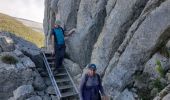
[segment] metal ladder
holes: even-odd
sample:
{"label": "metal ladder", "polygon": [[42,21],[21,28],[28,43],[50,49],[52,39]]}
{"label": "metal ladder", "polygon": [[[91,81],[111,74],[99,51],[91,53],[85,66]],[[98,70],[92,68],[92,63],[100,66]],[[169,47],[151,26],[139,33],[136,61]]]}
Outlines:
{"label": "metal ladder", "polygon": [[[43,59],[43,61],[45,65],[47,71],[53,86],[57,97],[57,100],[79,100],[79,93],[77,88],[76,85],[75,85],[73,80],[68,71],[65,67],[61,67],[59,68],[55,67],[55,58],[51,53],[42,51]],[[56,72],[58,73],[53,73]]]}

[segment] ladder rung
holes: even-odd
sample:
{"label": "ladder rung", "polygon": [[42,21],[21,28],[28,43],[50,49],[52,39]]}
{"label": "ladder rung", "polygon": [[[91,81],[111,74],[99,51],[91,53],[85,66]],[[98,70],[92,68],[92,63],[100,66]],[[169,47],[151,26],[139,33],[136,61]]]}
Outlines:
{"label": "ladder rung", "polygon": [[63,82],[67,82],[71,80],[67,78],[65,79],[56,79],[57,84],[58,83]]}
{"label": "ladder rung", "polygon": [[47,60],[55,60],[55,57],[47,57]]}
{"label": "ladder rung", "polygon": [[63,76],[68,74],[66,73],[60,73],[58,74],[53,75],[55,76]]}
{"label": "ladder rung", "polygon": [[61,94],[63,98],[66,97],[77,95],[76,93],[72,92],[65,92],[67,93],[63,93]]}
{"label": "ladder rung", "polygon": [[61,67],[60,68],[56,67],[57,70],[65,70],[65,68]]}
{"label": "ladder rung", "polygon": [[63,90],[64,89],[74,88],[73,87],[72,85],[66,85],[64,86],[59,86],[59,89]]}
{"label": "ladder rung", "polygon": [[52,62],[49,62],[49,65],[54,65],[56,63]]}

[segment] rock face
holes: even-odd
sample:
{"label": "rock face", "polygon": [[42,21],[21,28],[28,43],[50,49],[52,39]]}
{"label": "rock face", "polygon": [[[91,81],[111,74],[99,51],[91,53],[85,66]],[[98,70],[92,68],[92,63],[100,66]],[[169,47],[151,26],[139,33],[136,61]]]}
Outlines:
{"label": "rock face", "polygon": [[12,93],[14,94],[14,98],[17,100],[21,100],[25,98],[27,96],[33,93],[34,92],[34,88],[30,85],[24,85],[19,87]]}
{"label": "rock face", "polygon": [[159,77],[159,74],[156,70],[156,62],[159,61],[160,61],[162,66],[165,71],[168,71],[166,70],[170,69],[170,60],[169,62],[170,59],[167,58],[158,53],[157,53],[154,55],[153,56],[145,65],[144,71],[145,73],[149,73],[149,75],[150,77],[155,78]]}
{"label": "rock face", "polygon": [[[159,47],[162,41],[159,40],[162,39],[166,41],[167,37],[169,37],[170,34],[168,33],[169,29],[170,21],[170,14],[167,14],[167,11],[170,11],[169,9],[170,1],[166,1],[165,3],[161,4],[161,6],[152,12],[150,14],[142,23],[136,31],[133,37],[120,58],[118,63],[115,67],[110,73],[109,75],[106,75],[104,80],[108,80],[111,79],[111,80],[104,83],[106,87],[111,87],[108,85],[112,85],[110,86],[113,87],[113,90],[109,89],[112,91],[115,90],[122,91],[123,88],[129,83],[132,78],[132,76],[136,71],[140,69],[142,63],[145,63],[149,58]],[[161,21],[155,19],[159,18]],[[161,26],[156,26],[159,24]],[[152,33],[155,33],[153,36]],[[152,26],[151,24],[152,22]]]}
{"label": "rock face", "polygon": [[[70,58],[73,62],[78,64],[82,68],[89,63],[95,63],[97,66],[97,71],[102,77],[104,86],[107,94],[113,98],[114,100],[122,94],[125,99],[127,94],[130,99],[133,97],[130,92],[124,91],[128,88],[134,86],[135,77],[139,74],[147,73],[154,74],[152,77],[157,78],[160,76],[154,70],[156,59],[160,59],[162,64],[167,72],[170,68],[165,65],[169,63],[169,58],[160,52],[162,48],[166,46],[168,52],[169,48],[170,30],[170,0],[69,0],[67,3],[62,0],[46,0],[46,4],[44,22],[44,27],[45,31],[50,31],[51,27],[47,29],[48,26],[53,25],[55,19],[61,19],[63,26],[68,30],[75,27],[76,28],[76,32],[66,40],[68,58]],[[68,69],[75,74],[77,78],[82,75],[78,72],[74,73],[73,69],[76,68],[70,61],[66,60],[64,64],[67,66],[73,66]],[[63,17],[61,16],[66,15]]]}
{"label": "rock face", "polygon": [[82,73],[82,71],[79,65],[75,63],[68,59],[64,59],[63,66],[64,64],[64,68],[65,66],[71,74],[73,76],[77,76],[77,75]]}
{"label": "rock face", "polygon": [[40,70],[43,69],[44,65],[41,60],[42,58],[39,50],[36,46],[31,43],[16,36],[11,33],[5,32],[0,32],[0,40],[3,40],[3,42],[0,42],[0,46],[2,47],[0,54],[0,99],[3,100],[51,100],[51,98],[49,94],[45,92],[47,88],[47,87],[51,86],[51,84],[49,80],[48,85],[43,81],[45,80],[41,75],[41,74]]}

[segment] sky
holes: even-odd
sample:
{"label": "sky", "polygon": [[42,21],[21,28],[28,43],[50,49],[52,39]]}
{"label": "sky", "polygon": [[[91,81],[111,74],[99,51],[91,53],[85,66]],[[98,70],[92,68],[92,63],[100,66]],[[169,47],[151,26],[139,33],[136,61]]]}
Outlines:
{"label": "sky", "polygon": [[38,22],[42,22],[41,23],[43,22],[44,12],[44,0],[0,0],[0,13],[2,13],[10,15],[10,16],[22,18]]}

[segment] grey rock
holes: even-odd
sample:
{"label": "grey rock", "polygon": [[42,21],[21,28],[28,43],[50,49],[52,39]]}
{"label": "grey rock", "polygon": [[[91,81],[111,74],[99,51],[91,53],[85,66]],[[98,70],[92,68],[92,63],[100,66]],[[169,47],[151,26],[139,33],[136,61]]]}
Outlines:
{"label": "grey rock", "polygon": [[[51,7],[52,11],[56,13],[58,13],[58,4],[59,0],[51,0],[47,2],[51,3],[49,4],[51,5],[46,7],[50,7],[49,8]],[[46,5],[46,3],[44,4]]]}
{"label": "grey rock", "polygon": [[170,100],[170,94],[168,94],[161,100]]}
{"label": "grey rock", "polygon": [[131,25],[132,23],[128,21],[133,20],[135,20],[135,18],[133,17],[136,12],[136,10],[134,10],[134,6],[135,8],[137,4],[143,3],[143,1],[135,0],[117,0],[116,4],[115,5],[114,10],[113,8],[109,16],[108,16],[105,22],[105,24],[99,37],[94,47],[91,58],[91,63],[95,63],[97,65],[98,71],[96,71],[100,74],[104,74],[104,70],[105,70],[109,62],[116,51],[120,45],[123,41],[124,38],[126,34],[126,32]]}
{"label": "grey rock", "polygon": [[167,80],[170,84],[170,74],[169,71],[166,75]]}
{"label": "grey rock", "polygon": [[82,71],[79,65],[75,63],[68,59],[64,59],[63,66],[64,64],[64,68],[65,66],[71,74],[73,76],[75,76],[81,73],[82,73]]}
{"label": "grey rock", "polygon": [[4,36],[12,39],[15,45],[13,46],[15,46],[15,50],[19,50],[20,51],[25,55],[29,57],[36,65],[37,67],[41,67],[44,66],[42,58],[40,51],[40,49],[34,44],[19,37],[11,33],[7,32],[2,32],[0,35],[0,36]]}
{"label": "grey rock", "polygon": [[41,100],[43,99],[39,96],[33,96],[27,99],[25,100]]}
{"label": "grey rock", "polygon": [[12,96],[14,90],[18,87],[25,84],[32,84],[33,82],[34,72],[30,69],[19,69],[14,67],[16,66],[7,64],[0,63],[1,66],[0,71],[0,98],[4,100],[5,100]]}
{"label": "grey rock", "polygon": [[26,68],[32,68],[36,67],[34,63],[30,58],[25,56],[26,57],[24,57],[21,59],[20,60]]}
{"label": "grey rock", "polygon": [[51,97],[49,95],[45,95],[41,97],[43,98],[41,99],[46,100],[51,100]]}
{"label": "grey rock", "polygon": [[152,96],[150,97],[153,97],[158,94],[158,90],[159,92],[158,88],[153,88],[151,91],[150,95]]}
{"label": "grey rock", "polygon": [[115,6],[117,1],[118,0],[108,0],[107,3],[106,7],[107,15],[108,17],[110,14],[110,13]]}
{"label": "grey rock", "polygon": [[161,91],[153,100],[162,100],[164,97],[167,98],[168,97],[170,96],[165,97],[166,96],[167,95],[169,95],[170,91],[170,85],[168,85],[162,90]]}
{"label": "grey rock", "polygon": [[166,47],[170,49],[170,39],[166,45]]}
{"label": "grey rock", "polygon": [[35,90],[40,90],[38,91],[44,90],[46,86],[45,87],[45,83],[42,77],[41,77],[38,73],[35,77],[33,84],[33,88],[34,86]]}
{"label": "grey rock", "polygon": [[26,67],[22,64],[24,63],[17,63],[15,67],[18,69],[25,69]]}
{"label": "grey rock", "polygon": [[158,53],[154,54],[150,60],[146,62],[148,63],[145,64],[144,72],[149,74],[152,78],[156,78],[160,76],[159,72],[157,72],[156,68],[156,66],[157,68],[156,63],[158,59],[161,63],[162,65],[162,67],[165,71],[169,69],[170,67],[169,68],[170,64],[170,59],[169,59],[166,57],[165,57],[162,55]]}
{"label": "grey rock", "polygon": [[126,89],[114,100],[136,100],[132,92],[131,92],[127,89]]}
{"label": "grey rock", "polygon": [[7,100],[15,100],[15,98],[13,97],[11,97]]}
{"label": "grey rock", "polygon": [[24,55],[21,51],[16,49],[16,50],[13,51],[16,56],[20,57],[24,57]]}
{"label": "grey rock", "polygon": [[13,90],[14,98],[17,100],[22,100],[33,93],[34,91],[34,87],[33,89],[32,85],[23,85],[19,87],[14,91]]}
{"label": "grey rock", "polygon": [[97,40],[98,37],[101,31],[104,24],[104,22],[106,15],[106,8],[105,10],[106,1],[104,0],[97,0],[99,1],[91,0],[81,0],[77,17],[77,24],[76,29],[77,29],[75,34],[74,34],[66,41],[67,45],[67,52],[72,60],[77,63],[81,66],[85,66],[86,64],[90,62],[90,58],[93,46]]}
{"label": "grey rock", "polygon": [[45,94],[45,92],[43,91],[37,91],[37,95],[42,96],[46,95]]}
{"label": "grey rock", "polygon": [[44,78],[45,84],[48,86],[52,85],[50,78]]}
{"label": "grey rock", "polygon": [[[170,0],[163,2],[157,9],[153,10],[141,24],[137,30],[136,30],[134,35],[123,53],[119,59],[119,61],[118,63],[108,75],[105,75],[103,83],[107,92],[113,96],[114,96],[116,91],[120,92],[125,87],[130,83],[132,82],[132,77],[135,72],[141,68],[143,63],[147,62],[149,59],[149,58],[160,45],[160,43],[163,43],[159,40],[163,40],[166,42],[164,44],[168,41],[166,37],[169,37],[170,33],[169,35],[168,33],[170,22],[170,13],[166,13],[169,12],[170,12],[169,8],[170,6]],[[155,33],[154,35],[152,34]]]}
{"label": "grey rock", "polygon": [[45,5],[44,16],[43,27],[45,35],[45,47],[49,47],[49,42],[48,41],[50,37],[49,36],[51,35],[49,35],[51,31],[51,27],[52,28],[55,21],[55,11],[51,9],[51,8],[55,9],[54,8],[58,9],[57,5],[58,1],[59,0],[45,0]]}
{"label": "grey rock", "polygon": [[[139,17],[132,25],[129,29],[127,33],[126,32],[126,36],[124,40],[123,41],[123,42],[119,47],[112,58],[111,59],[105,72],[105,74],[107,74],[116,66],[118,62],[120,57],[126,48],[133,36],[135,32],[143,21],[144,21],[146,17],[149,13],[145,14],[141,14]],[[144,8],[140,6],[144,5],[142,6],[144,6],[147,0],[143,0],[143,2],[138,4],[139,8],[140,9],[136,8],[136,13],[140,13],[141,12],[137,10]],[[131,21],[133,21],[132,19]]]}
{"label": "grey rock", "polygon": [[77,14],[79,6],[80,0],[68,0],[62,1],[64,0],[59,0],[57,5],[58,9],[58,12],[56,13],[56,17],[57,15],[60,16],[60,20],[61,20],[63,24],[62,26],[64,26],[65,30],[71,30],[71,29],[76,27],[77,21]]}
{"label": "grey rock", "polygon": [[160,100],[162,99],[158,96],[153,99],[154,100]]}
{"label": "grey rock", "polygon": [[46,93],[55,95],[55,91],[53,87],[54,86],[50,86],[46,89]]}
{"label": "grey rock", "polygon": [[10,38],[5,36],[0,36],[0,46],[2,50],[3,51],[10,52],[8,51],[13,51],[15,48],[13,42],[14,41]]}
{"label": "grey rock", "polygon": [[57,96],[51,95],[52,100],[58,100]]}

